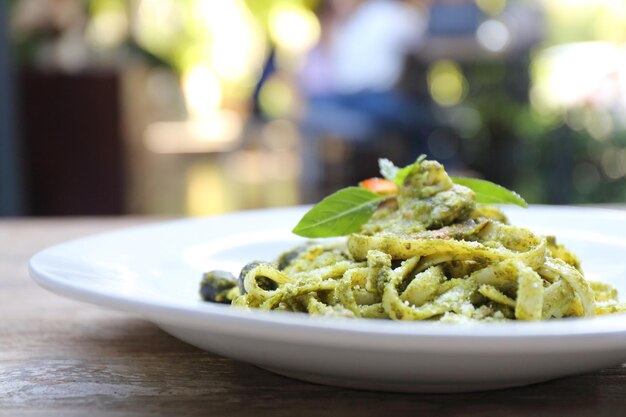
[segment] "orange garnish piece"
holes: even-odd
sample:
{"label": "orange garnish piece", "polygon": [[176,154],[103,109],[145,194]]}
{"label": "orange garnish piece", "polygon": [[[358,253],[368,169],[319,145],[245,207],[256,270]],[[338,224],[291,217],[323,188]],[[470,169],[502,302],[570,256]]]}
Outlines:
{"label": "orange garnish piece", "polygon": [[374,192],[378,194],[384,195],[397,194],[398,189],[396,184],[392,181],[382,178],[369,178],[359,183],[359,186]]}

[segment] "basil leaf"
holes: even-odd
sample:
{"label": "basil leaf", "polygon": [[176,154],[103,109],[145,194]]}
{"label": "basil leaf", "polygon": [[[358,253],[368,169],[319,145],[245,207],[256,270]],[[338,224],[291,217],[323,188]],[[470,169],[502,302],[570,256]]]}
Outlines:
{"label": "basil leaf", "polygon": [[300,236],[311,238],[316,238],[340,236],[344,236],[359,231],[361,226],[368,221],[377,208],[379,203],[389,198],[359,187],[349,187],[340,190],[322,200],[303,216],[292,232]]}
{"label": "basil leaf", "polygon": [[476,194],[477,199],[475,200],[479,203],[494,204],[514,204],[523,207],[527,207],[526,201],[518,194],[499,185],[485,180],[463,177],[451,177],[452,181],[456,184],[465,186],[473,190]]}

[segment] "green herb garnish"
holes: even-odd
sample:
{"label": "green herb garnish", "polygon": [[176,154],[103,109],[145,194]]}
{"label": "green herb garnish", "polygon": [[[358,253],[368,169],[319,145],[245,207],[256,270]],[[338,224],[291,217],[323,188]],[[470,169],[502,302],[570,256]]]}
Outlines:
{"label": "green herb garnish", "polygon": [[[400,170],[400,168],[394,165],[393,162],[388,159],[384,158],[380,158],[378,161],[379,165],[379,169],[382,176],[384,178],[391,181],[396,182],[396,179]],[[409,167],[413,166],[412,163]]]}
{"label": "green herb garnish", "polygon": [[520,195],[497,184],[484,180],[474,178],[460,177],[451,177],[451,180],[456,184],[462,185],[471,189],[476,195],[476,200],[478,203],[491,204],[512,204],[527,208],[527,203]]}
{"label": "green herb garnish", "polygon": [[[362,225],[369,220],[381,202],[394,197],[393,195],[382,195],[360,187],[353,186],[342,189],[325,198],[306,213],[296,226],[292,232],[300,236],[311,238],[334,237],[347,235],[359,231]],[[476,193],[476,199],[477,203],[496,204],[513,204],[527,208],[527,203],[520,195],[501,186],[485,180],[463,177],[451,177],[451,180],[455,183],[469,188]],[[379,159],[379,164],[381,175],[388,180],[393,181],[399,188],[413,168],[427,157],[422,154],[414,163],[403,168],[399,168],[387,159]]]}
{"label": "green herb garnish", "polygon": [[343,236],[359,231],[361,226],[368,221],[380,203],[393,196],[384,196],[359,187],[349,187],[340,190],[325,198],[304,215],[292,232],[300,236],[312,238]]}
{"label": "green herb garnish", "polygon": [[402,168],[396,166],[389,160],[385,158],[379,159],[379,167],[381,175],[385,178],[397,184],[395,185],[401,186],[405,179],[408,175],[414,166],[419,164],[425,159],[427,155],[421,154],[414,163]]}

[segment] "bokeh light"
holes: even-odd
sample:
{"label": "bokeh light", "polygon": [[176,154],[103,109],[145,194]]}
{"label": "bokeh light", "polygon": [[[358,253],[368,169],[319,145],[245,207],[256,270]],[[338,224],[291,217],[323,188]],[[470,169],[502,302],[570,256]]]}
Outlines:
{"label": "bokeh light", "polygon": [[556,109],[580,105],[591,100],[602,100],[604,94],[601,90],[603,82],[612,75],[624,70],[624,50],[618,46],[607,42],[583,42],[556,46],[544,50],[538,54],[534,62],[535,76],[535,89],[533,93],[540,106]]}
{"label": "bokeh light", "polygon": [[166,57],[170,57],[173,52],[178,46],[185,32],[182,11],[177,3],[172,0],[140,0],[136,14],[134,29],[134,35],[138,43],[153,53]]}
{"label": "bokeh light", "polygon": [[88,42],[96,48],[101,49],[111,49],[120,46],[127,38],[129,29],[127,16],[124,10],[109,10],[96,14],[87,26],[85,35]]}
{"label": "bokeh light", "polygon": [[307,51],[318,42],[320,35],[320,25],[315,15],[309,10],[303,7],[297,7],[295,4],[290,6],[283,5],[272,10],[269,17],[269,29],[271,37],[278,47],[289,53],[298,54],[302,54]]}
{"label": "bokeh light", "polygon": [[183,74],[182,85],[189,113],[192,118],[201,118],[205,116],[220,107],[222,99],[222,94],[219,82],[212,69],[207,66],[200,65],[193,67]]}
{"label": "bokeh light", "polygon": [[259,70],[265,51],[262,33],[257,23],[242,1],[238,0],[228,1],[197,1],[197,11],[203,22],[206,32],[206,42],[202,42],[203,47],[210,52],[211,64],[217,75],[222,79],[233,82],[250,82]]}
{"label": "bokeh light", "polygon": [[505,8],[508,0],[475,0],[478,7],[487,14],[494,15],[500,14]]}
{"label": "bokeh light", "polygon": [[466,80],[458,64],[448,60],[442,60],[436,62],[429,68],[428,77],[429,90],[435,102],[446,107],[455,105],[461,102],[467,93],[468,85]]}
{"label": "bokeh light", "polygon": [[480,24],[476,32],[476,36],[479,43],[486,49],[493,52],[499,52],[504,50],[510,42],[510,32],[506,25],[498,20],[490,19]]}
{"label": "bokeh light", "polygon": [[295,89],[293,85],[289,81],[282,77],[276,75],[267,80],[260,91],[259,98],[259,104],[262,111],[270,117],[282,117],[295,114],[297,112],[299,104]]}

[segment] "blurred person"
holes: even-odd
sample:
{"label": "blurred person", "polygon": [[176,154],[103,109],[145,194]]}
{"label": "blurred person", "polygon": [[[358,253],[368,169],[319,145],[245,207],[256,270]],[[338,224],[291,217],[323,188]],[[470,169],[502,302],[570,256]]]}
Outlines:
{"label": "blurred person", "polygon": [[329,136],[353,143],[363,143],[374,140],[390,133],[398,133],[408,138],[416,149],[420,147],[419,140],[423,127],[431,122],[428,106],[411,98],[397,87],[403,73],[406,56],[418,50],[424,39],[428,25],[427,1],[377,0],[362,1],[354,0],[328,0],[321,4],[318,13],[322,29],[322,36],[319,43],[309,54],[299,77],[302,92],[307,102],[307,110],[301,124],[305,139],[303,153],[305,187],[310,188],[319,182],[321,175],[318,140],[323,137]]}

